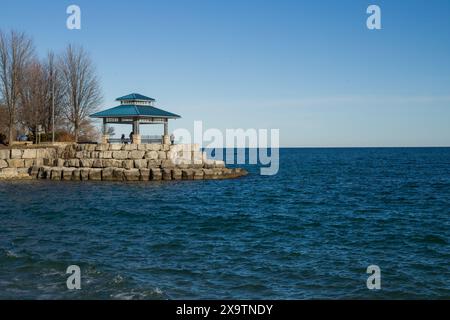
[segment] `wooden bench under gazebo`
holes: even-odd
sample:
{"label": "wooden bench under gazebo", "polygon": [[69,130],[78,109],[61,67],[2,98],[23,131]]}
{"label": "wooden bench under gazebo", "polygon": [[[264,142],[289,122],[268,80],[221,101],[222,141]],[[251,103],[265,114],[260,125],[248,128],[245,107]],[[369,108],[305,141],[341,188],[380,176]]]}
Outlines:
{"label": "wooden bench under gazebo", "polygon": [[[108,143],[121,142],[120,139],[111,140],[107,132],[107,128],[108,124],[128,124],[132,125],[132,130],[133,134],[131,139],[133,144],[150,143],[157,143],[170,144],[168,124],[169,119],[178,119],[180,116],[155,107],[154,106],[155,99],[136,93],[131,94],[115,99],[120,102],[120,105],[94,114],[90,115],[91,118],[99,118],[103,119],[103,132],[102,143]],[[146,137],[141,137],[140,130],[140,124],[164,124],[164,132],[160,139],[154,136]]]}

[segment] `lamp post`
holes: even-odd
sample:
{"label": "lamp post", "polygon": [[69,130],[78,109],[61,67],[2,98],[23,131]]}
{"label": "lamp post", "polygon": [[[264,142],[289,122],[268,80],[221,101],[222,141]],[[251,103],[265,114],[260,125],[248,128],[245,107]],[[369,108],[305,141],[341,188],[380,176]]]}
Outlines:
{"label": "lamp post", "polygon": [[56,143],[55,142],[55,95],[55,81],[56,73],[55,71],[55,75],[52,74],[52,144]]}

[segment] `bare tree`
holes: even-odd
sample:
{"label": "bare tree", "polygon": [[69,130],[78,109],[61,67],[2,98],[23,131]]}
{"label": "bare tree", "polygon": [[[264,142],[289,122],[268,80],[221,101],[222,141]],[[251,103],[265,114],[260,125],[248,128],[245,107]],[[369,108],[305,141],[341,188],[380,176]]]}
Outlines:
{"label": "bare tree", "polygon": [[75,137],[75,141],[78,142],[81,126],[85,124],[89,120],[88,116],[98,108],[102,100],[102,95],[98,79],[95,73],[95,69],[90,58],[82,47],[74,47],[70,44],[59,60],[59,69],[61,74],[62,82],[64,86],[63,102],[64,108],[64,114],[71,125]]}
{"label": "bare tree", "polygon": [[23,83],[21,87],[21,97],[19,105],[20,115],[18,119],[21,124],[36,136],[37,128],[44,123],[45,123],[48,106],[47,101],[47,96],[49,95],[47,81],[43,67],[38,60],[34,60],[26,69],[26,71]]}
{"label": "bare tree", "polygon": [[6,106],[5,106],[0,103],[0,144],[5,144],[6,142],[6,134],[8,131],[8,114]]}
{"label": "bare tree", "polygon": [[32,40],[23,33],[12,31],[8,34],[0,31],[0,89],[1,97],[7,109],[8,113],[9,143],[11,144],[14,139],[14,131],[16,123],[17,112],[21,96],[22,87],[24,80],[26,70],[34,54],[34,48]]}
{"label": "bare tree", "polygon": [[101,136],[101,132],[93,123],[90,119],[86,119],[81,123],[80,128],[80,139],[83,141],[97,141]]}
{"label": "bare tree", "polygon": [[64,93],[63,91],[64,87],[62,83],[62,78],[58,70],[56,62],[54,53],[50,51],[47,56],[43,63],[44,71],[47,84],[47,93],[48,91],[47,101],[48,107],[46,111],[46,118],[45,127],[48,133],[51,130],[54,135],[56,127],[62,123],[61,119],[63,111],[63,97]]}
{"label": "bare tree", "polygon": [[[33,133],[35,138],[38,126],[43,128],[46,133],[54,132],[57,125],[61,128],[62,124],[61,118],[62,110],[62,87],[60,79],[57,75],[54,54],[50,52],[45,59],[41,62],[36,59],[27,67],[23,83],[21,87],[21,97],[19,105],[20,114],[17,118],[24,128]],[[47,139],[50,137],[47,135]]]}

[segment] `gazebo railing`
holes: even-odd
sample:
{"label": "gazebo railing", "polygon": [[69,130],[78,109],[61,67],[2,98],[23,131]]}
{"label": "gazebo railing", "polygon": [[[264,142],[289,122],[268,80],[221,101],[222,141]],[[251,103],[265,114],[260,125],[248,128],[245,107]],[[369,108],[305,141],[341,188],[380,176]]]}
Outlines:
{"label": "gazebo railing", "polygon": [[141,138],[141,143],[152,144],[162,144],[163,140],[161,135],[142,135]]}
{"label": "gazebo railing", "polygon": [[[163,141],[162,136],[158,135],[145,135],[141,136],[141,143],[150,144],[162,144]],[[131,139],[110,138],[108,141],[109,143],[114,144],[118,144],[122,143],[129,144],[131,143]]]}
{"label": "gazebo railing", "polygon": [[108,138],[108,143],[113,144],[118,144],[123,143],[127,144],[131,143],[131,140],[129,139],[123,139],[123,140],[119,138],[110,138],[109,140]]}

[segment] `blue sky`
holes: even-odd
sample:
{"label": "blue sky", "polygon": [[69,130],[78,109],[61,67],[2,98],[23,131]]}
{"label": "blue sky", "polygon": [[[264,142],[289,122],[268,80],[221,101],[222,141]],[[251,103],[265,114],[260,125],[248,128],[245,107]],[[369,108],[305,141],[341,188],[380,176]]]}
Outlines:
{"label": "blue sky", "polygon": [[[104,92],[102,109],[116,105],[115,98],[133,91],[157,98],[157,106],[184,117],[171,123],[171,130],[180,127],[191,129],[195,120],[202,120],[205,128],[280,128],[281,146],[450,146],[450,2],[446,0],[372,1],[348,0],[311,1],[259,0],[121,1],[46,1],[2,0],[0,15],[0,28],[24,31],[33,37],[40,55],[44,55],[49,48],[59,52],[69,43],[82,44],[90,53],[96,64]],[[371,4],[380,5],[382,12],[382,30],[371,31],[366,28],[366,9]],[[71,4],[80,5],[82,13],[82,30],[66,29],[66,7]]]}

